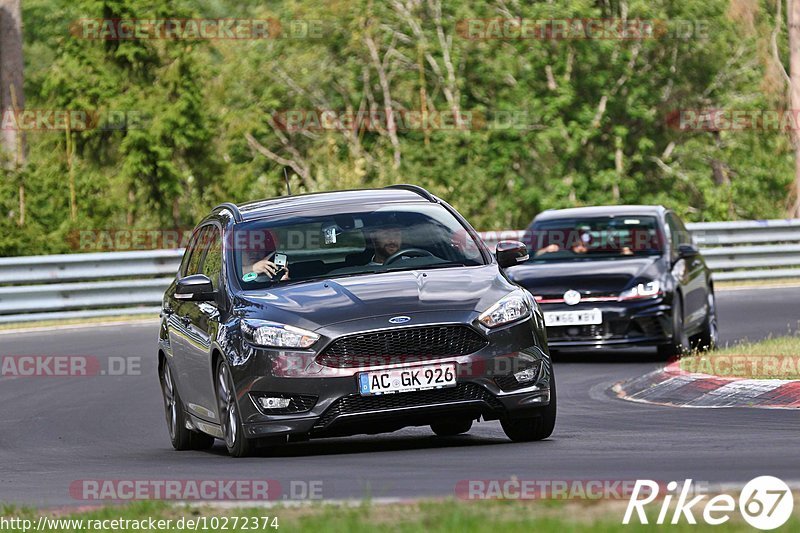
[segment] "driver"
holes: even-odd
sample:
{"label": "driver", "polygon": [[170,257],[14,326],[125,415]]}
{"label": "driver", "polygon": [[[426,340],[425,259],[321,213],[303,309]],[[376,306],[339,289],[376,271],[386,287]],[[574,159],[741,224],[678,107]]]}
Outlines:
{"label": "driver", "polygon": [[274,278],[278,271],[283,269],[284,273],[279,280],[284,281],[289,279],[289,267],[288,263],[283,267],[276,265],[273,261],[277,251],[269,251],[264,257],[261,252],[252,250],[242,252],[242,269],[244,273],[252,272],[258,274],[262,274]]}
{"label": "driver", "polygon": [[374,253],[373,257],[368,264],[370,266],[383,265],[387,258],[401,250],[403,235],[402,229],[398,226],[387,226],[375,229],[372,233],[372,238]]}
{"label": "driver", "polygon": [[[591,241],[590,226],[582,226],[577,229],[577,239],[573,239],[574,241],[572,245],[569,249],[575,254],[584,254],[588,252],[587,244]],[[563,248],[554,242],[536,251],[535,256],[539,256],[544,254],[558,252]],[[569,238],[572,238],[576,233],[572,233]]]}

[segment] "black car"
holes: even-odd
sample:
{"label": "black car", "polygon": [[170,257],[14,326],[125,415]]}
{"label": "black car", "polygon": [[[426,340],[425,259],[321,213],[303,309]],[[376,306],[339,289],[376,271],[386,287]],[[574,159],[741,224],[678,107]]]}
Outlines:
{"label": "black car", "polygon": [[637,206],[633,205],[577,208],[546,211],[537,216],[525,233],[524,239],[531,249],[530,257],[524,264],[508,269],[512,279],[529,290],[544,310],[550,349],[656,346],[663,356],[677,355],[693,348],[708,349],[716,344],[718,335],[713,284],[711,274],[685,226],[675,213],[661,206]]}
{"label": "black car", "polygon": [[472,228],[450,205],[417,186],[395,186],[384,189],[335,192],[283,197],[238,205],[224,204],[214,209],[195,229],[177,275],[164,296],[158,355],[167,422],[173,446],[178,450],[210,448],[216,438],[224,440],[230,454],[243,457],[258,447],[317,437],[387,432],[414,425],[428,425],[441,437],[467,432],[475,419],[500,420],[507,435],[516,442],[544,439],[553,431],[556,414],[556,389],[541,310],[529,292],[509,280],[503,269],[528,258],[522,243],[500,243],[496,256],[491,254]]}

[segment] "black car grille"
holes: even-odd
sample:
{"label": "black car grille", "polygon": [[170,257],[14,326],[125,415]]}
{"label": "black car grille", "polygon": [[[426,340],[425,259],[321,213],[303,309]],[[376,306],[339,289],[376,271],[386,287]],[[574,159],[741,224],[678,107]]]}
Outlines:
{"label": "black car grille", "polygon": [[465,355],[476,352],[487,345],[487,341],[472,328],[460,325],[430,326],[392,329],[343,337],[336,340],[327,347],[317,359],[318,363],[332,367],[345,368],[370,366]]}
{"label": "black car grille", "polygon": [[606,336],[606,331],[603,324],[599,324],[597,325],[583,325],[567,326],[551,327],[547,329],[548,338],[552,340],[563,339],[596,338]]}
{"label": "black car grille", "polygon": [[484,388],[472,383],[460,383],[455,387],[412,392],[398,393],[374,396],[362,396],[354,395],[341,398],[333,403],[323,414],[314,426],[316,430],[327,426],[339,416],[394,409],[433,406],[455,402],[476,401],[483,402],[494,410],[503,410],[503,405],[499,400]]}
{"label": "black car grille", "polygon": [[494,378],[495,383],[504,391],[512,390],[520,387],[521,386],[517,380],[512,374],[508,376],[501,376]]}
{"label": "black car grille", "polygon": [[642,317],[635,320],[633,326],[639,329],[644,336],[661,336],[665,335],[664,329],[662,327],[661,322],[658,317],[652,316],[654,317]]}

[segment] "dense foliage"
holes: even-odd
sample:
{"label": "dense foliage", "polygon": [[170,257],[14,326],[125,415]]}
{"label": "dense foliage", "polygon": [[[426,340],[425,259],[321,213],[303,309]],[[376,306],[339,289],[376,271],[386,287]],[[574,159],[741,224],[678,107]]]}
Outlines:
{"label": "dense foliage", "polygon": [[[215,0],[25,0],[24,6],[27,108],[133,113],[142,123],[80,131],[30,131],[27,165],[21,172],[6,172],[0,185],[0,256],[74,251],[75,230],[126,228],[187,228],[220,201],[241,201],[284,194],[284,169],[288,170],[294,193],[399,183],[418,183],[449,200],[480,229],[520,228],[542,209],[606,203],[664,203],[693,221],[781,217],[785,212],[794,169],[791,140],[786,131],[749,129],[683,131],[670,118],[680,109],[771,110],[785,108],[785,85],[770,42],[775,20],[774,4],[749,0],[564,0],[560,2],[399,0],[316,0],[275,2]],[[277,38],[230,40],[176,39],[114,40],[76,37],[75,20],[222,18],[277,19],[282,32]],[[510,33],[485,35],[489,19],[545,20],[582,18],[655,21],[656,31],[642,39],[515,38]],[[380,119],[357,127],[322,127],[312,119],[325,111],[341,115],[371,112]],[[440,127],[434,118],[466,116],[465,127]],[[24,184],[26,219],[20,227],[18,187]],[[778,56],[786,57],[785,27],[776,36]],[[69,175],[74,176],[76,213],[71,217]],[[384,110],[388,104],[399,127],[394,132]],[[429,119],[425,128],[406,121],[416,115]]]}

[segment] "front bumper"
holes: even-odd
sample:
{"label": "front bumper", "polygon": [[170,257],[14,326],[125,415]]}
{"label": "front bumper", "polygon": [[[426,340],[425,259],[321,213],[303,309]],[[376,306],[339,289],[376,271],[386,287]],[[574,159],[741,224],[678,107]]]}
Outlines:
{"label": "front bumper", "polygon": [[535,385],[513,393],[496,396],[483,385],[468,381],[451,388],[400,393],[367,397],[351,394],[338,398],[319,414],[310,411],[306,416],[289,418],[273,415],[269,421],[245,423],[245,434],[251,438],[299,434],[315,437],[327,437],[360,434],[374,434],[394,431],[409,426],[420,426],[455,417],[490,420],[511,416],[521,417],[535,414],[537,408],[549,405],[550,389]]}
{"label": "front bumper", "polygon": [[[484,332],[489,342],[483,349],[468,355],[362,368],[319,368],[314,354],[262,349],[255,349],[243,364],[231,366],[239,395],[239,407],[246,437],[253,438],[292,435],[314,437],[383,433],[409,426],[428,425],[438,420],[459,416],[491,420],[507,417],[535,416],[538,409],[549,404],[552,367],[547,348],[541,349],[532,319],[496,331]],[[457,385],[449,388],[404,392],[375,396],[361,396],[358,391],[357,375],[361,372],[453,361],[456,365]],[[313,398],[311,406],[302,412],[285,413],[267,412],[253,400],[260,395]],[[512,374],[535,365],[538,370],[535,380],[522,384],[517,383]]]}
{"label": "front bumper", "polygon": [[591,325],[547,327],[548,345],[553,349],[576,348],[618,348],[636,346],[653,346],[671,342],[671,305],[664,297],[639,301],[582,303],[572,306],[561,304],[542,304],[542,312],[561,311],[576,311],[592,309],[599,309],[602,313],[602,324]]}

